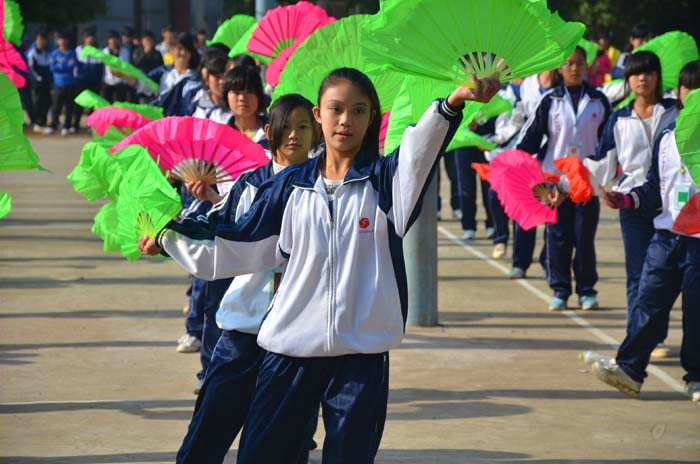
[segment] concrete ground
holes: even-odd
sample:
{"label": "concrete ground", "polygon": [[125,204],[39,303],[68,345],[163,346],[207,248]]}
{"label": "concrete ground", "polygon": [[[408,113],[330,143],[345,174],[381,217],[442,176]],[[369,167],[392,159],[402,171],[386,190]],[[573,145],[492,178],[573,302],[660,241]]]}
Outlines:
{"label": "concrete ground", "polygon": [[[511,282],[504,278],[510,262],[489,260],[491,248],[481,227],[475,240],[466,246],[456,239],[462,232],[454,220],[439,223],[439,284],[440,328],[409,329],[402,347],[391,353],[391,390],[387,423],[377,463],[496,463],[583,464],[700,462],[700,407],[682,395],[682,371],[677,358],[655,363],[640,400],[632,400],[598,382],[576,355],[585,349],[610,353],[625,333],[625,276],[619,227],[613,212],[604,209],[597,240],[600,300],[604,308],[598,311],[553,313],[546,310],[549,291],[537,264],[526,281]],[[177,354],[175,341],[183,332],[186,277],[176,264],[159,258],[130,262],[101,250],[101,243],[89,230],[99,205],[91,205],[72,191],[64,177],[78,160],[85,138],[35,137],[31,140],[51,174],[36,171],[0,173],[0,189],[14,195],[14,211],[0,222],[0,463],[37,464],[79,463],[172,462],[186,430],[194,402],[193,389],[199,356]],[[680,346],[680,311],[673,311],[669,344]],[[311,462],[320,463],[320,452],[315,451]],[[235,463],[235,449],[225,462]],[[315,439],[322,444],[322,426]]]}

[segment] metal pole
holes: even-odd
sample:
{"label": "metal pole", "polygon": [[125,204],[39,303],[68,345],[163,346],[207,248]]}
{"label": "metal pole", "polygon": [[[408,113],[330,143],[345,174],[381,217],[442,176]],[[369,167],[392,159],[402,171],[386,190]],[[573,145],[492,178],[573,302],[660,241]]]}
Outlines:
{"label": "metal pole", "polygon": [[260,20],[268,10],[273,8],[277,5],[275,0],[256,0],[255,6],[256,16],[257,19]]}
{"label": "metal pole", "polygon": [[427,327],[438,325],[437,286],[437,175],[434,174],[424,197],[420,215],[404,239],[403,244],[408,286],[408,310],[407,325]]}

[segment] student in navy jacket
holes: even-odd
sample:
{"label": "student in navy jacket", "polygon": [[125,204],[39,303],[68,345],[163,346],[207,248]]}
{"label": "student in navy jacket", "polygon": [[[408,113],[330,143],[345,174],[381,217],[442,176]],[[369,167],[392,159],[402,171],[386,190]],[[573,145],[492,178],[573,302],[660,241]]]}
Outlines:
{"label": "student in navy jacket", "polygon": [[[634,306],[628,317],[626,338],[620,346],[614,360],[602,360],[594,362],[592,370],[599,379],[632,397],[639,397],[651,355],[656,346],[663,341],[667,331],[670,311],[678,296],[682,293],[683,335],[680,357],[685,374],[686,390],[693,402],[700,402],[700,234],[690,235],[674,229],[674,224],[685,202],[700,193],[681,157],[676,146],[674,121],[660,136],[655,144],[645,184],[631,188],[630,193],[612,192],[608,194],[607,203],[614,208],[644,210],[655,213],[654,226],[656,230],[647,250]],[[679,97],[682,103],[692,89],[700,88],[700,61],[687,63],[679,75]]]}
{"label": "student in navy jacket", "polygon": [[[545,171],[561,174],[553,164],[554,160],[569,156],[576,156],[583,159],[596,154],[599,138],[610,113],[610,105],[604,94],[584,82],[586,70],[586,53],[581,47],[577,47],[564,65],[558,69],[564,83],[543,96],[533,115],[523,127],[517,148],[536,155]],[[576,292],[579,296],[580,306],[584,309],[598,308],[597,293],[594,287],[598,279],[594,242],[599,216],[600,206],[598,198],[594,196],[586,204],[574,204],[562,194],[557,197],[558,223],[546,226],[546,255],[544,261],[548,283],[554,294],[549,306],[550,311],[567,309],[567,301],[572,292],[571,273],[572,263],[576,282]],[[548,140],[543,144],[544,136]]]}
{"label": "student in navy jacket", "polygon": [[50,65],[51,56],[48,47],[48,35],[43,31],[38,31],[35,37],[35,41],[26,53],[26,59],[32,83],[32,102],[33,114],[36,125],[35,129],[48,134],[52,132],[51,128],[47,126],[48,117],[48,113],[51,103],[52,75]]}
{"label": "student in navy jacket", "polygon": [[258,334],[258,344],[268,351],[261,365],[255,393],[239,448],[238,463],[285,462],[304,451],[305,429],[321,401],[327,438],[323,446],[324,462],[372,463],[379,446],[385,420],[388,395],[388,350],[398,346],[403,336],[407,293],[401,241],[418,215],[421,198],[440,155],[461,123],[460,110],[466,100],[488,101],[500,88],[495,78],[477,82],[476,89],[458,88],[446,99],[433,103],[415,127],[407,128],[401,147],[389,156],[379,157],[378,142],[381,117],[379,100],[370,79],[355,69],[343,68],[334,71],[322,82],[314,118],[322,125],[326,148],[319,157],[291,167],[261,186],[248,213],[237,224],[193,237],[184,236],[173,223],[148,243],[156,243],[194,274],[210,279],[269,269],[288,263],[275,298]]}
{"label": "student in navy jacket", "polygon": [[[101,87],[104,71],[104,65],[99,59],[91,56],[82,58],[80,55],[85,46],[89,46],[96,47],[97,43],[94,29],[90,28],[83,32],[83,44],[78,46],[75,50],[77,58],[76,93],[77,94],[85,90],[90,90],[99,95]],[[74,118],[73,127],[79,131],[79,125],[83,110],[82,106],[76,105],[74,113]]]}
{"label": "student in navy jacket", "polygon": [[58,48],[51,53],[50,64],[54,86],[54,93],[53,97],[54,103],[52,111],[52,128],[57,129],[60,114],[65,108],[64,121],[61,131],[61,135],[66,135],[77,132],[72,125],[72,118],[75,105],[74,100],[76,93],[76,84],[75,77],[78,67],[78,63],[77,56],[74,49],[69,48],[70,40],[67,34],[63,33],[59,33],[57,41]]}
{"label": "student in navy jacket", "polygon": [[[627,193],[644,184],[652,159],[652,149],[655,141],[664,129],[674,121],[678,113],[675,99],[663,99],[661,65],[657,56],[653,52],[643,51],[628,56],[625,66],[625,80],[637,97],[630,104],[614,112],[607,123],[596,155],[584,161],[596,182],[607,191]],[[620,209],[620,223],[625,251],[625,259],[627,279],[627,308],[630,313],[634,305],[647,247],[655,231],[653,221],[658,212],[639,209]]]}

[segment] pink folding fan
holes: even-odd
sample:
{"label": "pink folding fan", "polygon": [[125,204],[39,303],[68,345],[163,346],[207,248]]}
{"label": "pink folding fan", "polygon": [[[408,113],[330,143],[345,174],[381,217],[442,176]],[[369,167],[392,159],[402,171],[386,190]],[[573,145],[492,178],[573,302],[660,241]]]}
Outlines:
{"label": "pink folding fan", "polygon": [[26,83],[26,79],[19,71],[26,73],[29,73],[27,67],[21,55],[17,52],[12,44],[4,40],[0,33],[0,71],[7,75],[17,88],[22,88]]}
{"label": "pink folding fan", "polygon": [[93,128],[100,137],[112,126],[123,133],[132,132],[152,122],[152,120],[134,111],[125,108],[109,106],[95,110],[91,115],[87,117],[86,122],[88,126]]}
{"label": "pink folding fan", "polygon": [[139,129],[110,149],[115,152],[128,145],[137,144],[145,147],[162,168],[171,172],[172,177],[188,182],[202,180],[210,184],[234,180],[242,173],[267,163],[269,159],[261,146],[251,141],[246,135],[227,125],[204,119],[185,116],[181,117],[168,117],[157,120]]}
{"label": "pink folding fan", "polygon": [[510,149],[501,153],[491,161],[488,175],[491,186],[495,191],[507,215],[518,223],[525,231],[544,223],[555,223],[557,219],[557,211],[540,202],[532,191],[535,187],[545,183],[545,179],[539,164],[531,155],[523,151],[515,149]]}

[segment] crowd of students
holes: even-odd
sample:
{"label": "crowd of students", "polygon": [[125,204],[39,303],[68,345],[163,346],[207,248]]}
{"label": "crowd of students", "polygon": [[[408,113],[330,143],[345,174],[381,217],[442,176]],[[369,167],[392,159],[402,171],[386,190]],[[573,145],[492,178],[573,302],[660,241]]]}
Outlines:
{"label": "crowd of students", "polygon": [[[213,186],[200,182],[178,185],[183,201],[183,212],[154,238],[144,237],[138,245],[144,254],[166,253],[192,275],[184,334],[178,341],[178,352],[199,352],[202,368],[197,374],[197,404],[176,461],[220,463],[240,430],[239,463],[307,462],[320,408],[326,433],[323,462],[374,462],[386,418],[390,351],[402,341],[407,308],[407,286],[401,240],[418,216],[425,187],[461,120],[461,110],[466,100],[487,101],[498,92],[513,103],[513,112],[471,127],[497,145],[497,150],[460,149],[443,156],[453,191],[450,201],[454,216],[461,221],[465,241],[476,237],[477,181],[471,162],[488,162],[510,147],[532,153],[546,171],[559,172],[553,162],[568,155],[580,157],[601,189],[585,204],[571,202],[565,175],[545,199],[558,211],[557,222],[544,227],[544,245],[539,257],[552,293],[549,310],[566,310],[574,292],[582,309],[597,309],[595,236],[602,202],[619,210],[627,273],[628,331],[616,359],[593,365],[600,379],[631,395],[638,396],[652,352],[664,356],[669,312],[679,293],[683,292],[683,342],[681,358],[691,399],[700,401],[700,240],[671,230],[679,211],[673,186],[682,184],[696,194],[673,143],[673,123],[688,91],[700,87],[700,62],[685,65],[676,89],[662,89],[660,60],[650,51],[621,56],[624,85],[607,85],[595,73],[613,73],[604,39],[592,70],[587,68],[585,51],[578,47],[560,68],[500,86],[496,79],[477,81],[476,89],[459,88],[434,102],[416,125],[406,129],[399,151],[379,157],[380,103],[372,82],[363,73],[346,67],[333,71],[320,83],[317,102],[295,94],[281,96],[267,111],[270,89],[264,89],[258,62],[246,54],[230,58],[225,46],[204,47],[204,35],[177,34],[165,27],[161,44],[147,32],[136,42],[130,30],[110,34],[104,51],[135,64],[160,84],[157,93],[79,53],[82,46],[95,46],[95,31],[85,32],[82,45],[73,50],[67,37],[59,35],[56,49],[49,53],[47,36],[40,32],[26,54],[32,76],[31,95],[26,107],[36,131],[51,133],[63,112],[62,135],[76,132],[81,115],[72,100],[81,89],[97,91],[110,101],[147,101],[164,109],[165,115],[189,115],[230,125],[267,149],[271,161],[231,182]],[[481,181],[486,234],[494,243],[493,258],[505,258],[512,224],[488,182]],[[512,278],[525,278],[535,250],[537,229],[524,230],[513,221]],[[650,34],[639,25],[629,39],[636,48]],[[613,113],[612,109],[631,89],[637,98]]]}

